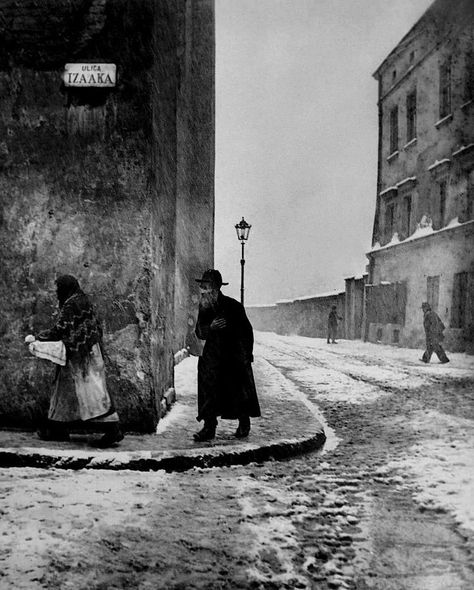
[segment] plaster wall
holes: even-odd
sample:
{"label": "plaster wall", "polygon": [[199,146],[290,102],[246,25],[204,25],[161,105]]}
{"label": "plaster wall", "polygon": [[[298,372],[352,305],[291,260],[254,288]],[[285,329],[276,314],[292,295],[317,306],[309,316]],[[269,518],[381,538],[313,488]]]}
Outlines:
{"label": "plaster wall", "polygon": [[332,306],[336,305],[338,315],[343,318],[339,323],[338,332],[338,337],[344,337],[344,330],[345,294],[342,292],[333,296],[317,297],[276,304],[275,306],[261,307],[249,307],[245,309],[254,328],[263,331],[270,331],[285,335],[298,335],[312,337],[326,338],[328,316]]}
{"label": "plaster wall", "polygon": [[400,330],[400,345],[410,347],[423,347],[425,341],[421,303],[427,300],[427,277],[440,276],[438,313],[446,327],[445,333],[447,350],[472,352],[472,334],[466,330],[450,327],[452,314],[454,274],[462,272],[474,272],[474,221],[411,242],[390,247],[371,254],[373,284],[384,282],[407,282],[407,298],[405,318],[405,325],[385,325],[373,323],[369,327],[369,340],[393,343],[393,330]]}
{"label": "plaster wall", "polygon": [[[421,20],[392,53],[377,74],[380,86],[379,171],[378,193],[373,243],[387,244],[396,231],[401,240],[412,234],[423,217],[429,217],[437,229],[457,216],[465,222],[468,208],[468,175],[456,155],[457,150],[474,143],[474,104],[468,80],[472,77],[474,42],[473,7],[460,1],[458,11],[452,10],[449,1],[435,3],[441,7],[435,18],[427,17]],[[447,116],[440,115],[440,67],[449,60],[450,64],[451,109]],[[412,140],[408,135],[407,110],[407,95],[416,91],[416,133]],[[391,149],[390,117],[394,107],[398,107],[398,135],[396,152]],[[447,180],[447,191],[444,218],[440,219],[439,188],[438,182],[443,179]],[[411,197],[411,216],[409,227],[405,227],[403,197]],[[385,212],[392,202],[395,206],[395,217],[392,229],[386,226]]]}
{"label": "plaster wall", "polygon": [[[0,138],[0,254],[2,262],[0,297],[3,312],[0,326],[2,366],[0,370],[0,426],[32,426],[38,413],[46,410],[54,367],[29,356],[23,345],[24,336],[50,326],[56,303],[53,281],[58,274],[73,273],[94,303],[104,327],[108,384],[126,429],[149,432],[156,427],[164,394],[173,384],[173,353],[177,351],[176,332],[183,329],[175,317],[175,274],[190,254],[187,250],[176,264],[176,229],[179,223],[184,234],[188,220],[176,208],[178,188],[192,181],[177,164],[179,117],[185,117],[192,123],[194,115],[186,102],[177,108],[179,90],[185,68],[190,67],[193,49],[181,56],[187,14],[185,1],[117,0],[100,2],[47,0],[43,3],[0,0]],[[111,91],[70,91],[60,81],[65,62],[104,62],[117,64],[117,86]],[[194,39],[213,30],[212,2],[195,2]],[[193,259],[207,264],[211,239],[208,235],[193,249]],[[213,215],[213,194],[200,215]],[[213,64],[213,38],[205,43],[210,52],[207,62]],[[211,85],[194,88],[195,94],[212,92]],[[191,191],[182,189],[183,201],[191,197]],[[212,230],[207,218],[204,233]],[[208,129],[213,131],[213,120],[207,120]],[[214,175],[210,164],[206,174]],[[213,103],[213,93],[206,98]]]}

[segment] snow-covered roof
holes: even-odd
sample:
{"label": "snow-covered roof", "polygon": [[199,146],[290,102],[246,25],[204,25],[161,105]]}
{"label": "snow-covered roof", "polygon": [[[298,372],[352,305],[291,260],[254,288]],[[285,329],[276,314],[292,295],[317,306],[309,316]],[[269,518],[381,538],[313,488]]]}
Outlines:
{"label": "snow-covered roof", "polygon": [[[460,226],[467,226],[474,223],[474,220],[461,223],[457,217],[453,218],[446,226],[437,230],[434,230],[431,223],[431,220],[428,221],[424,216],[421,222],[419,223],[415,232],[404,240],[400,241],[398,237],[398,233],[394,234],[391,241],[382,247],[378,241],[373,247],[368,253],[370,253],[386,249],[400,244],[404,244],[430,235],[438,234],[442,232],[447,231]],[[427,222],[423,223],[424,218]]]}
{"label": "snow-covered roof", "polygon": [[334,290],[329,292],[314,294],[316,295],[311,295],[300,297],[299,297],[293,301],[302,301],[312,299],[323,298],[327,297],[336,296],[345,293],[345,291],[343,290]]}
{"label": "snow-covered roof", "polygon": [[272,308],[276,307],[276,304],[274,303],[270,304],[256,304],[246,305],[247,310],[248,309],[257,308]]}

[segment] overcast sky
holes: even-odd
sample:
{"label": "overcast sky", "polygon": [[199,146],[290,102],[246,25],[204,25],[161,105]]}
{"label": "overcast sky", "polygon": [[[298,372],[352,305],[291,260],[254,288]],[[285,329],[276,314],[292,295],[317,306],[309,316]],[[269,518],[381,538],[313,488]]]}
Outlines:
{"label": "overcast sky", "polygon": [[377,84],[372,74],[391,50],[430,5],[432,0],[216,0],[216,185],[215,265],[230,284],[223,292],[240,299],[240,246],[233,226],[244,216],[252,226],[246,247],[245,286],[245,305],[268,303],[344,288],[344,277],[363,272],[366,264],[365,253],[370,247],[376,191],[377,141]]}

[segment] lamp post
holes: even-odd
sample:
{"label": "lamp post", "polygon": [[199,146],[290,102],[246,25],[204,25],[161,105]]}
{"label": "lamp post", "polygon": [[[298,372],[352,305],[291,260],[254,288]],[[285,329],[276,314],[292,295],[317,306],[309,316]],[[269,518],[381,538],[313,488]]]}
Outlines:
{"label": "lamp post", "polygon": [[244,220],[243,216],[242,219],[239,223],[235,225],[237,236],[241,244],[242,251],[241,256],[241,304],[244,305],[244,267],[245,263],[244,254],[244,249],[245,243],[248,239],[251,226]]}

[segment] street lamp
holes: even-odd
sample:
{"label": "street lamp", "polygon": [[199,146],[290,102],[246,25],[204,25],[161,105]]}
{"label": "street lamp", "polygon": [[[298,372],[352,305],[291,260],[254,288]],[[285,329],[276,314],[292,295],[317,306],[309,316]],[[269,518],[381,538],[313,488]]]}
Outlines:
{"label": "street lamp", "polygon": [[238,238],[241,243],[242,250],[241,259],[240,264],[241,262],[241,304],[244,305],[244,267],[245,263],[244,254],[244,249],[245,243],[248,239],[251,226],[244,219],[242,216],[242,220],[237,224],[235,226]]}

